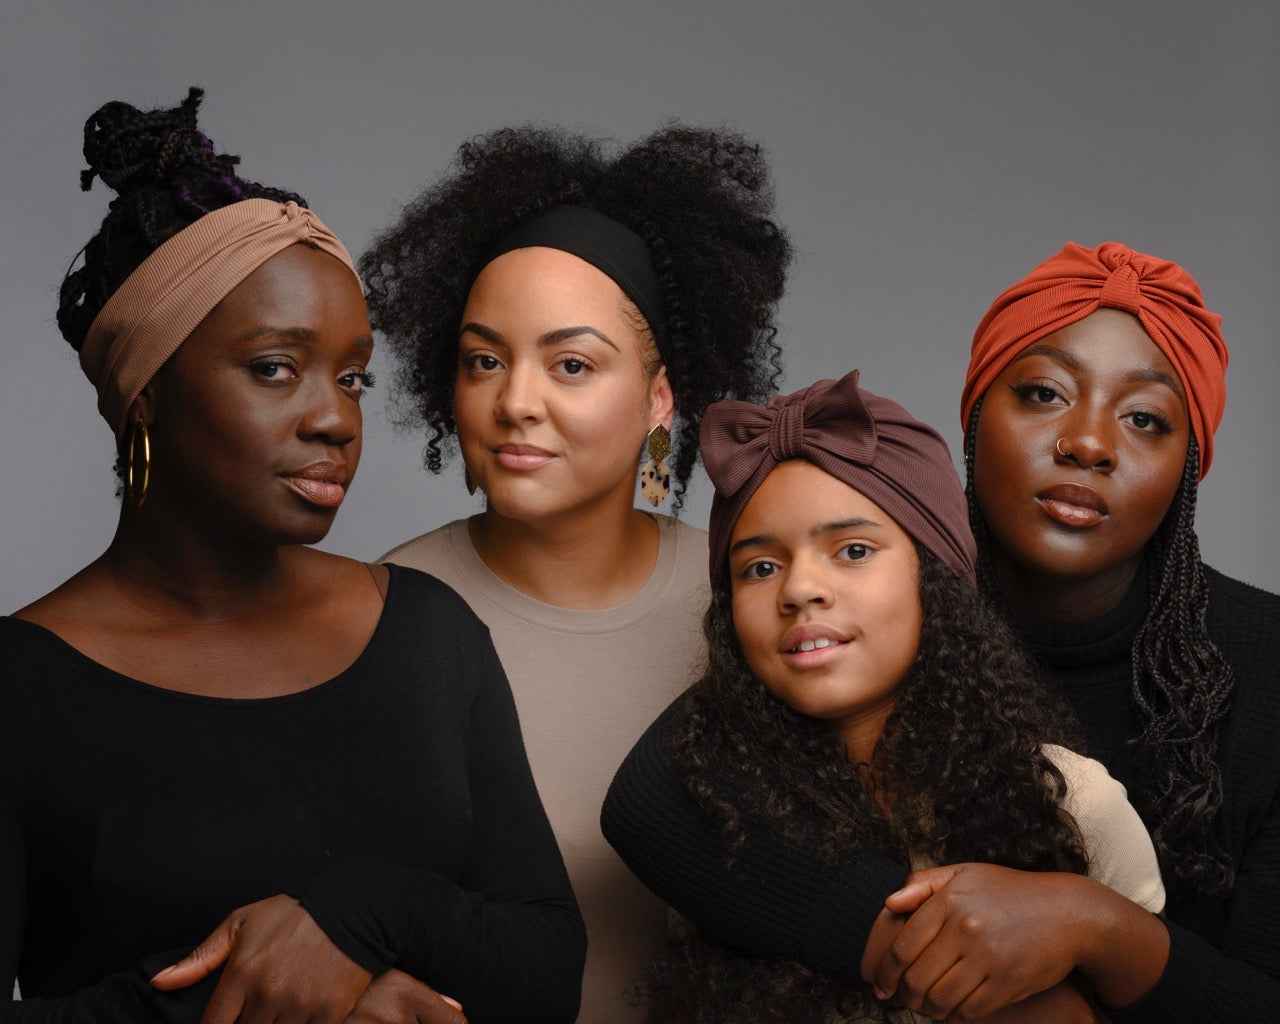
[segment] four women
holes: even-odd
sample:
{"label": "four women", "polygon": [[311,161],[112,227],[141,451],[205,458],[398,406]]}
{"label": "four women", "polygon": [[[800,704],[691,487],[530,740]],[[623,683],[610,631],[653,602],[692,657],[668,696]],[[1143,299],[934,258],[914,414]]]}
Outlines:
{"label": "four women", "polygon": [[[458,171],[420,199],[365,258],[374,322],[397,350],[438,470],[454,437],[484,512],[407,543],[375,567],[315,553],[355,473],[372,334],[350,256],[298,197],[243,181],[195,127],[198,89],[177,110],[148,113],[109,103],[85,127],[90,169],[121,194],[63,290],[59,316],[118,439],[124,502],[116,535],[102,559],[0,624],[15,681],[3,699],[13,738],[0,755],[0,987],[20,976],[25,1001],[0,1007],[3,1020],[257,1019],[454,1020],[571,1020],[577,1007],[583,927],[533,780],[537,778],[593,938],[581,1019],[617,1021],[645,1012],[621,998],[665,929],[665,913],[603,845],[594,818],[612,767],[642,728],[697,670],[704,652],[687,609],[706,602],[700,533],[633,508],[638,460],[644,497],[680,499],[697,455],[691,440],[712,401],[765,398],[779,374],[772,318],[790,249],[774,223],[760,151],[735,135],[671,127],[610,158],[591,140],[532,129],[500,132],[462,147]],[[699,688],[657,722],[622,768],[604,811],[609,836],[644,880],[711,934],[758,956],[784,958],[929,1015],[975,1020],[1079,975],[1115,1020],[1223,1020],[1268,1013],[1280,992],[1280,777],[1270,755],[1280,724],[1267,692],[1280,600],[1203,568],[1192,529],[1196,484],[1208,469],[1224,399],[1225,344],[1193,281],[1175,266],[1110,243],[1092,250],[1070,245],[999,299],[978,329],[963,405],[977,579],[1077,717],[1089,749],[1128,787],[1153,838],[1170,897],[1166,919],[1145,842],[1111,783],[1063,748],[1017,653],[962,583],[976,568],[940,438],[848,377],[773,403],[765,426],[722,404],[702,426],[717,500],[712,526],[711,666]],[[735,1014],[732,986],[686,1000],[668,976],[669,1006]],[[788,966],[781,975],[853,1013],[842,990]],[[1096,829],[1076,790],[1109,791],[1114,815]],[[510,673],[534,768],[526,764],[512,698],[483,621]],[[195,955],[169,965],[220,921]],[[1087,867],[1125,895],[1080,877]]]}

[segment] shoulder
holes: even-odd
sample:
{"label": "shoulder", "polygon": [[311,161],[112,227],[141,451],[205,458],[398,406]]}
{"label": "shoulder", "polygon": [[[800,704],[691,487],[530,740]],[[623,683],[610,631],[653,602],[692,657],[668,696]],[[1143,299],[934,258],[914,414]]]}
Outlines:
{"label": "shoulder", "polygon": [[1088,875],[1155,913],[1164,907],[1165,893],[1154,848],[1144,825],[1129,801],[1123,785],[1109,775],[1104,764],[1064,747],[1048,744],[1042,750],[1062,773],[1067,786],[1063,806],[1075,821],[1088,858]]}
{"label": "shoulder", "polygon": [[445,556],[451,544],[455,531],[459,529],[465,529],[466,520],[456,520],[407,541],[393,548],[380,557],[377,561],[387,563],[393,563],[427,572]]}
{"label": "shoulder", "polygon": [[395,563],[387,563],[390,577],[387,605],[393,612],[415,618],[429,616],[437,624],[454,623],[461,627],[478,628],[487,632],[487,627],[482,623],[462,596],[451,586],[430,573]]}
{"label": "shoulder", "polygon": [[1224,574],[1206,565],[1205,570],[1210,591],[1209,616],[1211,629],[1219,628],[1229,636],[1250,635],[1261,629],[1279,646],[1280,642],[1276,627],[1280,620],[1280,596]]}

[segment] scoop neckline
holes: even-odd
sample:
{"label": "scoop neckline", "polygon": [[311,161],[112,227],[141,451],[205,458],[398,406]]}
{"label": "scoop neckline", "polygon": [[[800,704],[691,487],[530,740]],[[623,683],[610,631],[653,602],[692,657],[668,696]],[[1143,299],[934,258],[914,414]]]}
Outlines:
{"label": "scoop neckline", "polygon": [[155,696],[192,703],[232,707],[260,707],[276,705],[307,699],[340,685],[351,675],[357,672],[372,655],[388,625],[392,603],[398,597],[400,566],[388,565],[389,573],[387,591],[377,623],[367,642],[349,665],[333,676],[301,690],[267,697],[224,697],[191,693],[172,689],[132,677],[92,658],[46,626],[11,615],[4,615],[2,619],[34,631],[49,645],[111,681]]}

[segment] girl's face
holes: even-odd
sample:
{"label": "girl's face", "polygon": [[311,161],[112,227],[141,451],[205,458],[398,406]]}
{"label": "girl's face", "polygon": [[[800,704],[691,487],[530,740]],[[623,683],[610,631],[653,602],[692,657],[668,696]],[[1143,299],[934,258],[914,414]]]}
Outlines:
{"label": "girl's face", "polygon": [[1104,308],[1041,339],[1014,358],[987,391],[979,414],[973,469],[975,495],[990,532],[993,556],[1034,575],[1081,580],[1132,572],[1171,504],[1183,474],[1190,435],[1185,399],[1174,368],[1132,314]]}
{"label": "girl's face", "polygon": [[270,258],[229,293],[200,323],[146,388],[133,409],[148,418],[152,452],[151,488],[143,511],[175,510],[187,521],[231,538],[271,543],[314,543],[326,534],[356,470],[361,450],[362,417],[359,403],[373,346],[364,298],[353,274],[334,257],[299,243]]}
{"label": "girl's face", "polygon": [[454,410],[460,447],[472,481],[486,493],[489,509],[507,518],[528,522],[570,514],[602,503],[622,509],[632,508],[639,455],[646,435],[659,421],[670,427],[673,401],[664,368],[650,378],[645,366],[653,344],[637,327],[637,312],[614,281],[586,261],[560,250],[534,247],[504,253],[485,267],[472,286],[462,317]]}
{"label": "girl's face", "polygon": [[729,563],[734,627],[749,668],[776,697],[805,715],[824,720],[843,735],[853,756],[867,760],[894,704],[899,687],[916,656],[922,623],[918,559],[912,539],[873,501],[810,463],[796,460],[775,467],[746,505],[731,537]]}

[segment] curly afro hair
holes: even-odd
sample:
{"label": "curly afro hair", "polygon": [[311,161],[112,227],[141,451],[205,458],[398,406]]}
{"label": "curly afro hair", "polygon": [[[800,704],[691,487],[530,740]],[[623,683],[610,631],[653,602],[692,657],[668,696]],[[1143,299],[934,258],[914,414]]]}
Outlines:
{"label": "curly afro hair", "polygon": [[[676,404],[673,465],[677,511],[697,457],[697,429],[707,404],[729,397],[760,401],[774,391],[782,371],[774,318],[791,252],[788,240],[773,219],[773,194],[761,148],[737,133],[672,125],[613,155],[597,140],[557,130],[530,127],[508,128],[464,143],[452,172],[407,207],[398,223],[379,238],[360,261],[374,328],[386,336],[401,366],[397,378],[403,423],[423,423],[431,430],[423,459],[428,469],[438,473],[455,427],[452,408],[460,319],[471,285],[491,244],[513,226],[555,205],[570,204],[596,210],[630,228],[647,243],[662,292],[670,356],[667,369]],[[654,374],[661,364],[651,338],[646,362]]]}
{"label": "curly afro hair", "polygon": [[[717,586],[704,621],[710,668],[687,694],[675,735],[675,754],[689,792],[706,813],[721,824],[729,867],[748,840],[748,821],[757,822],[792,843],[814,847],[829,864],[857,845],[880,849],[907,864],[913,851],[939,863],[982,861],[1025,870],[1085,872],[1088,860],[1075,822],[1062,805],[1067,790],[1063,776],[1042,749],[1047,742],[1075,743],[1057,724],[1069,720],[1020,649],[1010,629],[971,586],[918,544],[923,621],[918,652],[869,764],[850,762],[844,742],[824,724],[802,715],[773,696],[748,668],[733,627],[729,586]],[[689,928],[650,970],[642,989],[653,1001],[656,1019],[698,1022],[815,1021],[875,1018],[882,1012],[865,991],[820,978],[793,961],[757,961],[721,948]]]}

